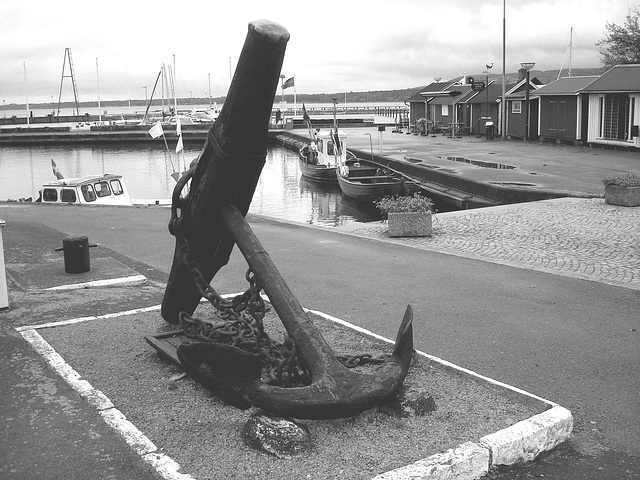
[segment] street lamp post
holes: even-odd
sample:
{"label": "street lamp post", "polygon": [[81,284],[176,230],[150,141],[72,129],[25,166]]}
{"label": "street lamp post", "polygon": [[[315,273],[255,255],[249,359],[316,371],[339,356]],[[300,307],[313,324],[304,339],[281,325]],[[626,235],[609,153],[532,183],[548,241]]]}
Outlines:
{"label": "street lamp post", "polygon": [[526,69],[525,92],[525,127],[524,138],[525,142],[529,142],[529,101],[530,79],[530,70],[534,67],[535,63],[533,62],[523,62],[521,64],[522,68]]}
{"label": "street lamp post", "polygon": [[485,116],[489,118],[489,121],[491,118],[491,111],[489,101],[489,92],[488,88],[489,84],[489,70],[493,67],[493,63],[489,64],[486,64],[486,82],[485,86],[486,92],[486,98],[487,110]]}

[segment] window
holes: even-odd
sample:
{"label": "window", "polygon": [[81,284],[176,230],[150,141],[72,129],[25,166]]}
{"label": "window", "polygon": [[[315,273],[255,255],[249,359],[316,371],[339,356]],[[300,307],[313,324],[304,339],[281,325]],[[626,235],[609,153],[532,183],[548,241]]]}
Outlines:
{"label": "window", "polygon": [[57,202],[58,198],[58,193],[56,189],[50,188],[44,188],[42,196],[42,200],[46,202]]}
{"label": "window", "polygon": [[124,192],[120,181],[116,179],[115,180],[111,180],[110,184],[114,195],[122,195]]}
{"label": "window", "polygon": [[619,104],[614,97],[606,96],[604,104],[604,114],[603,137],[613,139],[617,138],[619,110]]}
{"label": "window", "polygon": [[[330,140],[328,141],[327,142],[327,155],[334,155],[337,153],[334,148],[335,145],[334,141]],[[343,151],[343,143],[341,140],[339,146],[340,144],[341,151]]]}
{"label": "window", "polygon": [[111,190],[110,190],[108,182],[104,181],[102,181],[94,184],[95,190],[98,197],[105,197],[111,195]]}
{"label": "window", "polygon": [[515,114],[520,114],[522,111],[522,101],[512,101],[512,113]]}
{"label": "window", "polygon": [[601,138],[613,140],[628,140],[630,137],[630,119],[635,108],[635,102],[631,102],[628,94],[610,94],[599,98],[600,112],[599,118],[600,122],[600,126],[599,130]]}
{"label": "window", "polygon": [[62,189],[61,196],[61,201],[65,203],[75,203],[77,200],[76,194],[75,190],[71,189]]}
{"label": "window", "polygon": [[324,144],[323,139],[318,139],[317,143],[317,147],[319,152],[323,153]]}
{"label": "window", "polygon": [[84,185],[81,187],[81,191],[85,201],[87,202],[91,202],[96,200],[96,195],[94,189],[92,185]]}

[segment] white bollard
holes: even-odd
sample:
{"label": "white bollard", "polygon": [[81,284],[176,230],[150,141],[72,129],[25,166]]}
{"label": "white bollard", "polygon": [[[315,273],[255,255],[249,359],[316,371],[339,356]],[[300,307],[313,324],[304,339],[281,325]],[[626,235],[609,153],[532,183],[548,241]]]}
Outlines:
{"label": "white bollard", "polygon": [[0,219],[0,309],[4,309],[9,307],[7,285],[5,267],[4,254],[3,237],[2,232],[6,222]]}

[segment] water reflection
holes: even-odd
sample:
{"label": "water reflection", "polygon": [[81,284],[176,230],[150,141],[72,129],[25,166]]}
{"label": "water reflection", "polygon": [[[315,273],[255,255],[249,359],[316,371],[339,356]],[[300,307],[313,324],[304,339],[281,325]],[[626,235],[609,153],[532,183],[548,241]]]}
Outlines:
{"label": "water reflection", "polygon": [[[155,200],[170,199],[175,182],[171,174],[187,165],[200,153],[199,149],[187,148],[179,160],[175,153],[161,148],[104,147],[0,147],[0,200],[25,198],[30,196],[36,198],[43,183],[54,179],[51,167],[51,159],[55,160],[58,167],[66,177],[105,173],[122,174],[132,197],[136,199]],[[301,177],[297,159],[297,153],[279,146],[271,146],[249,210],[253,213],[314,225],[337,226],[352,222],[367,222],[381,219],[372,202],[362,203],[342,196],[338,185],[318,183]]]}

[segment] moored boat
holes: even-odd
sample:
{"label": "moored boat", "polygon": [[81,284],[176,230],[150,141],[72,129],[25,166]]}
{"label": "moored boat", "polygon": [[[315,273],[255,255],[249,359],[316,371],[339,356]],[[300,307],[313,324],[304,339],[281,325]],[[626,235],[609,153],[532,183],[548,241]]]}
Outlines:
{"label": "moored boat", "polygon": [[358,158],[343,161],[337,168],[337,180],[343,194],[349,197],[359,200],[374,200],[386,196],[404,195],[409,192],[416,189],[414,184],[406,180],[401,176],[382,165]]}
{"label": "moored boat", "polygon": [[72,178],[64,178],[53,160],[51,160],[53,172],[57,179],[46,183],[42,187],[37,202],[52,204],[106,205],[133,205],[132,201],[122,176],[114,174],[90,175]]}
{"label": "moored boat", "polygon": [[333,130],[321,131],[317,131],[313,134],[313,138],[310,143],[303,146],[299,152],[299,163],[302,176],[316,181],[336,183],[336,167],[338,163],[346,161],[350,157],[354,156],[345,149],[346,136],[343,132],[338,132],[338,136],[340,144],[340,148],[336,148],[336,137]]}
{"label": "moored boat", "polygon": [[299,155],[299,163],[302,176],[311,179],[318,181],[336,183],[336,169],[337,165],[346,161],[349,156],[354,157],[346,150],[346,134],[338,130],[337,123],[335,116],[335,103],[334,106],[334,127],[329,130],[312,129],[311,120],[307,113],[305,105],[303,103],[303,119],[308,129],[309,135],[310,143],[300,148]]}

